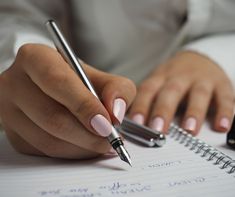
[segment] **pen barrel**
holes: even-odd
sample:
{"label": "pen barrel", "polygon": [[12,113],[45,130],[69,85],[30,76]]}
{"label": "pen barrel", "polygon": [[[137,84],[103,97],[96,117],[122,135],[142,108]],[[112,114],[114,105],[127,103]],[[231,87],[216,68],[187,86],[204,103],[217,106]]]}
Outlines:
{"label": "pen barrel", "polygon": [[[83,83],[91,92],[98,100],[100,100],[87,76],[86,75],[77,57],[72,49],[69,45],[56,24],[53,20],[49,20],[45,24],[50,34],[57,49],[64,59],[73,69],[79,76]],[[108,139],[113,148],[114,148],[122,160],[126,162],[131,165],[131,163],[130,158],[128,153],[125,149],[123,145],[123,143],[115,128],[112,125],[112,130],[110,136],[108,136]]]}
{"label": "pen barrel", "polygon": [[119,147],[124,145],[120,137],[113,139],[110,143],[112,146],[114,150],[115,148],[115,150]]}
{"label": "pen barrel", "polygon": [[120,127],[117,128],[118,131],[126,137],[127,137],[140,143],[151,147],[156,146],[160,147],[164,145],[166,141],[165,135],[162,133],[149,128],[143,125],[140,125],[125,117]]}
{"label": "pen barrel", "polygon": [[45,25],[46,25],[47,29],[50,34],[57,49],[64,59],[79,76],[82,81],[86,87],[90,90],[95,97],[99,99],[98,95],[96,93],[92,84],[86,75],[81,64],[78,59],[74,52],[62,34],[59,28],[53,20],[48,20]]}
{"label": "pen barrel", "polygon": [[114,127],[113,125],[112,127],[112,131],[110,135],[108,136],[108,140],[114,149],[115,147],[113,146],[117,146],[115,145],[116,141],[121,141],[121,139],[117,131]]}

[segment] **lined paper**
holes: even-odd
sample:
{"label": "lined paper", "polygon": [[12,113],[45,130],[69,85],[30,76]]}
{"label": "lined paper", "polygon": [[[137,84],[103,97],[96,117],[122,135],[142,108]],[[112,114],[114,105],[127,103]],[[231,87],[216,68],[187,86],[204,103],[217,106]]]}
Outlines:
{"label": "lined paper", "polygon": [[143,196],[147,197],[158,196],[172,196],[176,197],[197,196],[201,195],[210,196],[234,196],[235,175],[226,173],[226,169],[222,170],[218,165],[213,165],[213,161],[208,161],[186,148],[182,145],[170,138],[167,138],[167,144],[161,148],[147,148],[139,146],[126,142],[127,149],[132,157],[133,164],[132,168],[116,157],[107,157],[86,161],[72,161],[22,155],[15,152],[7,142],[5,136],[0,136],[0,195],[6,197],[75,197],[87,197],[136,196],[134,197]]}

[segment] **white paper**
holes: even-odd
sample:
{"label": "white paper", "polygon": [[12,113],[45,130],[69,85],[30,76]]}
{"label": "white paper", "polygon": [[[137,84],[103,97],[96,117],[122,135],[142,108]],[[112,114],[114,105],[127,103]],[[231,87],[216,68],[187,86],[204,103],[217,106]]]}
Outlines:
{"label": "white paper", "polygon": [[86,161],[72,161],[22,155],[15,152],[7,142],[4,136],[0,136],[0,196],[7,197],[95,197],[142,196],[146,197],[167,196],[181,197],[192,196],[234,196],[235,174],[227,174],[228,169],[220,169],[219,165],[213,165],[213,161],[209,161],[185,147],[173,139],[167,138],[167,144],[161,148],[147,148],[139,146],[126,142],[127,148],[131,155],[133,166],[132,168],[116,157],[113,158],[107,157]]}

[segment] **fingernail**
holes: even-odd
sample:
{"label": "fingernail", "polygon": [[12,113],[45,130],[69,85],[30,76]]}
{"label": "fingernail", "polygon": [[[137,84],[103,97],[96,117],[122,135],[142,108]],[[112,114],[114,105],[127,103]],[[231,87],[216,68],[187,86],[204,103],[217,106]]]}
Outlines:
{"label": "fingernail", "polygon": [[117,118],[120,123],[122,122],[126,111],[126,103],[123,99],[119,98],[114,100],[113,113],[116,118]]}
{"label": "fingernail", "polygon": [[91,120],[91,124],[95,131],[99,134],[104,137],[106,137],[110,135],[112,130],[112,126],[109,122],[103,115],[99,114],[95,115]]}
{"label": "fingernail", "polygon": [[221,117],[220,123],[220,127],[228,130],[230,126],[230,122],[228,118],[224,117],[222,119]]}
{"label": "fingernail", "polygon": [[191,117],[187,119],[185,123],[185,127],[184,128],[189,131],[195,131],[196,129],[196,119],[192,117]]}
{"label": "fingernail", "polygon": [[153,119],[150,125],[151,128],[155,130],[160,131],[162,132],[164,127],[164,122],[163,118],[159,117],[157,117]]}
{"label": "fingernail", "polygon": [[132,120],[138,124],[143,125],[144,123],[144,116],[141,114],[135,114],[132,118]]}

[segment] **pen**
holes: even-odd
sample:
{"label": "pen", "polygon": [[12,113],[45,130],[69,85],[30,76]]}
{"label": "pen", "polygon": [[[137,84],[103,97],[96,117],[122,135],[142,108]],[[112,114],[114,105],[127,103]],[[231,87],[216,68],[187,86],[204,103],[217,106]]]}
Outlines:
{"label": "pen", "polygon": [[117,126],[118,131],[126,137],[133,141],[137,142],[145,146],[152,147],[160,147],[164,145],[166,141],[165,135],[162,133],[158,131],[156,131],[150,128],[143,125],[138,124],[131,120],[126,117],[123,120],[122,124],[118,127]]}
{"label": "pen", "polygon": [[234,116],[231,128],[227,135],[227,140],[226,141],[228,146],[235,150],[235,116]]}
{"label": "pen", "polygon": [[[64,37],[62,33],[56,24],[53,20],[48,20],[45,24],[59,53],[62,55],[65,60],[73,69],[79,76],[84,84],[91,92],[98,100],[99,98],[94,89],[91,83],[85,73],[79,61],[74,52]],[[117,131],[112,124],[112,130],[111,134],[107,137],[109,142],[113,148],[117,153],[119,155],[120,159],[126,162],[131,166],[131,162],[130,157],[126,149],[125,148],[123,143]]]}

